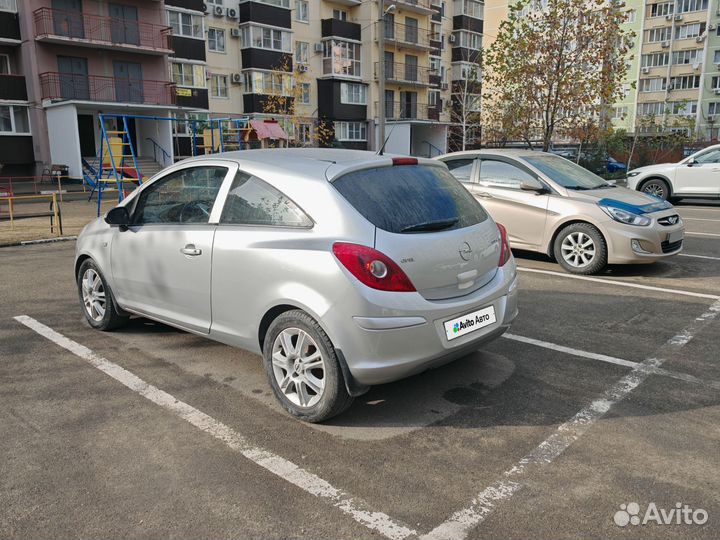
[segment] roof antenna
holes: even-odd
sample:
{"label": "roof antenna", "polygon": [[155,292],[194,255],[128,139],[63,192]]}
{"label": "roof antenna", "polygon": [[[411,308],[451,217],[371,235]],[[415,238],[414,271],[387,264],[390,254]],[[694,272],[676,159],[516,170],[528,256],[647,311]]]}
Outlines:
{"label": "roof antenna", "polygon": [[384,150],[387,143],[392,134],[393,131],[396,124],[392,124],[394,125],[391,127],[389,132],[382,145],[376,154],[376,155],[380,156],[384,155]]}

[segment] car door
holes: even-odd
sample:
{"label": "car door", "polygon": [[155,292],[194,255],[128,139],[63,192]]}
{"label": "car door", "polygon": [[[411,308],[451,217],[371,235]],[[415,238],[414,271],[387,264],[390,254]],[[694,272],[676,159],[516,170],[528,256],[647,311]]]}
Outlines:
{"label": "car door", "polygon": [[282,299],[287,290],[297,286],[293,276],[306,272],[308,267],[322,267],[323,252],[317,250],[317,237],[312,234],[313,220],[285,194],[256,176],[238,170],[228,190],[215,235],[213,254],[212,281],[212,333],[217,339],[254,351],[258,346],[258,325],[262,316],[269,307],[269,303]]}
{"label": "car door", "polygon": [[521,249],[537,250],[543,243],[549,196],[547,192],[521,190],[522,182],[542,188],[542,184],[534,174],[515,162],[505,159],[492,157],[482,158],[478,162],[478,181],[472,192],[493,218],[497,222],[502,224],[506,227],[511,245]]}
{"label": "car door", "polygon": [[111,247],[111,267],[116,296],[120,304],[132,311],[196,332],[209,333],[211,321],[211,302],[210,291],[212,248],[217,220],[215,202],[223,182],[234,174],[237,165],[222,161],[203,161],[202,164],[191,165],[174,170],[143,188],[135,198],[131,211],[131,224],[126,230],[116,230]]}
{"label": "car door", "polygon": [[675,175],[673,190],[675,194],[698,195],[707,195],[716,196],[720,195],[720,148],[713,148],[697,155],[692,159],[677,167]]}

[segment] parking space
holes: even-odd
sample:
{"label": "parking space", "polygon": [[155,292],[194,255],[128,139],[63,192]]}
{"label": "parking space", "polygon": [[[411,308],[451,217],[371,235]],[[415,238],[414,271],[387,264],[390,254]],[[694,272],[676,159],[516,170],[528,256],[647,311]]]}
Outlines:
{"label": "parking space", "polygon": [[[293,538],[678,537],[714,538],[720,536],[718,449],[720,445],[720,368],[717,362],[720,298],[720,207],[681,204],[679,208],[690,233],[683,256],[647,267],[615,267],[593,279],[573,279],[546,258],[519,253],[521,312],[509,335],[448,366],[399,382],[373,388],[346,413],[318,427],[300,423],[285,415],[272,398],[259,357],[142,319],[112,334],[90,331],[79,312],[72,275],[73,243],[3,249],[0,255],[7,278],[1,283],[0,352],[1,437],[0,532],[4,537],[95,536],[173,536]],[[612,519],[622,503],[670,509],[678,502],[706,510],[709,518],[704,524],[617,526]]]}

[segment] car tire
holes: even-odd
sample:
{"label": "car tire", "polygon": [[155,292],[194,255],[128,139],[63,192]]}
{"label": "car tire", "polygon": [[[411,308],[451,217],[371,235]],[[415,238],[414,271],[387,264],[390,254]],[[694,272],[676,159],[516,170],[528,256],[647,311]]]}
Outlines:
{"label": "car tire", "polygon": [[128,315],[120,313],[112,292],[99,268],[92,259],[86,259],[80,266],[77,276],[77,282],[79,298],[86,319],[90,326],[98,330],[107,331],[118,328],[126,324],[129,319]]}
{"label": "car tire", "polygon": [[605,240],[599,230],[589,223],[574,223],[563,228],[557,235],[554,242],[553,253],[557,262],[567,271],[574,274],[590,275],[600,272],[607,266],[607,246]]}
{"label": "car tire", "polygon": [[642,183],[639,188],[639,191],[668,201],[671,197],[669,183],[660,178],[650,178]]}
{"label": "car tire", "polygon": [[343,412],[352,404],[353,398],[348,394],[338,358],[333,345],[326,333],[312,317],[300,310],[291,310],[281,314],[270,324],[263,344],[263,358],[269,382],[278,401],[291,415],[310,423],[322,422]]}

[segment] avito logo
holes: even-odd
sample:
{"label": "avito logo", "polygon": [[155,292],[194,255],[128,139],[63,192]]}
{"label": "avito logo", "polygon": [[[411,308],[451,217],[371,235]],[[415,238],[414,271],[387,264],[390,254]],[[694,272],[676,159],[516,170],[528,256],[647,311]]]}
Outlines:
{"label": "avito logo", "polygon": [[620,510],[614,514],[613,519],[616,525],[623,527],[630,525],[645,525],[652,522],[661,525],[669,525],[678,524],[692,525],[694,524],[701,525],[706,523],[708,519],[708,513],[703,509],[693,509],[689,505],[679,502],[675,504],[675,508],[668,510],[657,507],[656,503],[650,502],[642,517],[640,505],[634,501],[630,503],[620,505]]}

